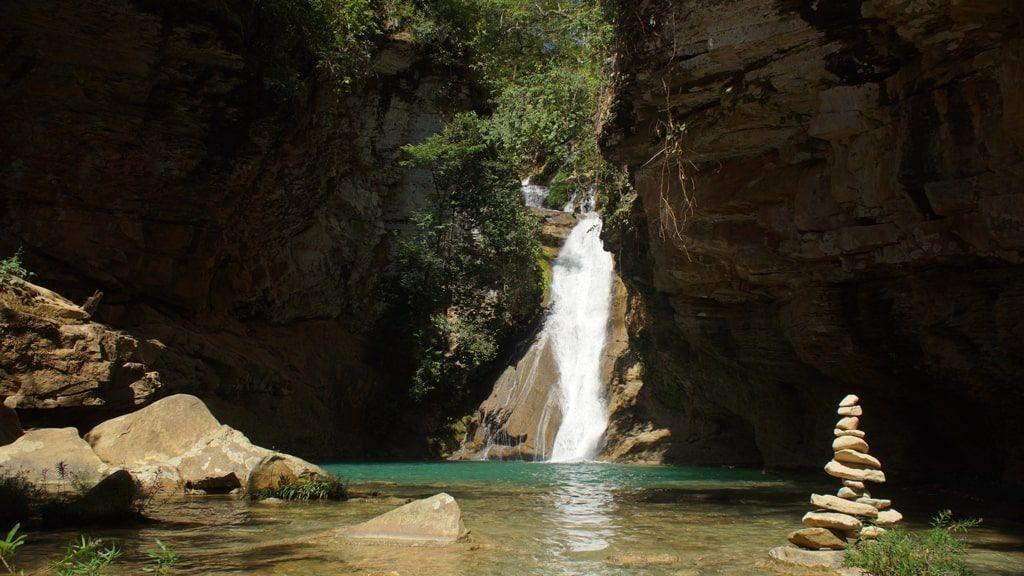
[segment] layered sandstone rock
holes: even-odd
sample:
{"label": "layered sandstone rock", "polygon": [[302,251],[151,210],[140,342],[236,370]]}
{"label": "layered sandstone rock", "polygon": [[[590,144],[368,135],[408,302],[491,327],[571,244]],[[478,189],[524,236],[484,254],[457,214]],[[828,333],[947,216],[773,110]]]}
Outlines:
{"label": "layered sandstone rock", "polygon": [[85,310],[53,291],[19,279],[6,278],[0,284],[0,374],[0,397],[6,396],[5,405],[20,411],[34,424],[79,424],[78,415],[85,409],[95,414],[85,422],[132,409],[149,401],[162,388],[159,373],[152,368],[159,360],[164,345],[154,340],[145,340],[93,321]]}
{"label": "layered sandstone rock", "polygon": [[[38,274],[37,281],[81,302],[99,288],[105,295],[92,319],[118,330],[63,319],[57,324],[20,318],[13,342],[5,325],[0,362],[2,392],[26,399],[17,405],[26,426],[70,421],[66,408],[77,408],[74,423],[84,430],[132,408],[150,392],[138,389],[152,370],[158,371],[164,394],[183,391],[201,395],[219,419],[249,434],[257,443],[312,455],[354,456],[385,447],[368,444],[370,431],[386,427],[395,431],[386,441],[403,445],[430,416],[400,419],[390,402],[387,363],[374,357],[392,353],[371,332],[380,312],[381,278],[389,266],[393,237],[434,188],[429,172],[400,166],[401,147],[435,133],[452,113],[470,108],[465,76],[453,80],[452,70],[437,66],[405,35],[383,40],[365,78],[344,90],[291,47],[265,62],[255,48],[271,41],[262,35],[276,24],[260,21],[251,7],[196,1],[115,4],[86,0],[56,7],[46,2],[17,1],[0,4],[0,33],[8,45],[0,75],[0,258],[24,246],[26,267]],[[167,344],[156,366],[133,358],[126,334],[140,343],[153,339]],[[293,61],[294,93],[270,85],[269,68]],[[49,348],[77,351],[67,364],[47,358]]]}
{"label": "layered sandstone rock", "polygon": [[[832,429],[825,408],[849,385],[886,402],[870,408],[884,451],[898,470],[1020,479],[1024,465],[1022,446],[1011,440],[1024,412],[1016,382],[1024,369],[1024,266],[1024,193],[1022,189],[1022,49],[1019,2],[995,0],[959,4],[910,2],[788,3],[753,0],[701,2],[617,2],[619,42],[614,89],[603,109],[602,145],[609,159],[630,169],[637,197],[629,207],[630,226],[606,234],[632,292],[629,328],[645,369],[636,426],[667,431],[664,460],[814,467],[822,454],[813,439]],[[910,444],[921,436],[935,439],[927,447]]]}

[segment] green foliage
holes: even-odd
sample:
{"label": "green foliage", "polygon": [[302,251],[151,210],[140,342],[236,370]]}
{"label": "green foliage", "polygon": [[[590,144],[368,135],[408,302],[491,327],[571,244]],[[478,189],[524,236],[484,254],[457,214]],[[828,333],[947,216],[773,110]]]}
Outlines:
{"label": "green foliage", "polygon": [[488,122],[474,114],[459,114],[446,126],[445,130],[422,143],[405,147],[410,164],[432,170],[436,191],[427,210],[414,216],[415,231],[399,242],[398,298],[408,312],[407,322],[414,329],[413,356],[413,397],[421,399],[444,384],[447,399],[459,398],[473,374],[496,357],[498,346],[535,314],[543,289],[543,277],[539,263],[539,221],[523,209],[515,170],[502,159]]}
{"label": "green foliage", "polygon": [[8,573],[15,574],[15,568],[13,564],[13,559],[16,554],[18,549],[24,544],[26,538],[24,534],[19,534],[20,524],[15,523],[4,539],[0,539],[0,563]]}
{"label": "green foliage", "polygon": [[4,283],[6,275],[24,279],[29,276],[29,272],[22,264],[21,258],[23,250],[20,247],[13,255],[7,258],[0,260],[0,284]]}
{"label": "green foliage", "polygon": [[290,97],[309,71],[309,63],[324,71],[343,85],[351,83],[355,77],[363,73],[374,52],[380,29],[380,3],[374,0],[258,0],[255,4],[249,37],[255,57],[249,61],[255,63],[260,81],[281,98]]}
{"label": "green foliage", "polygon": [[101,540],[95,540],[82,534],[78,539],[69,545],[63,557],[54,562],[53,570],[57,576],[95,576],[101,574],[108,567],[120,558],[121,552],[114,544],[103,549]]}
{"label": "green foliage", "polygon": [[166,544],[159,539],[155,540],[157,548],[146,552],[150,560],[150,565],[143,568],[144,571],[155,574],[158,576],[166,576],[180,559],[178,555],[171,550]]}
{"label": "green foliage", "polygon": [[967,546],[961,537],[967,530],[978,525],[980,520],[953,521],[949,510],[939,513],[933,520],[931,529],[922,535],[911,534],[899,527],[889,529],[876,540],[862,540],[846,552],[846,565],[863,569],[875,576],[969,576],[972,572],[963,561]]}
{"label": "green foliage", "polygon": [[293,501],[332,500],[344,500],[347,496],[347,491],[341,479],[335,476],[319,477],[309,481],[284,484],[278,487],[261,490],[251,496],[255,499],[276,498]]}

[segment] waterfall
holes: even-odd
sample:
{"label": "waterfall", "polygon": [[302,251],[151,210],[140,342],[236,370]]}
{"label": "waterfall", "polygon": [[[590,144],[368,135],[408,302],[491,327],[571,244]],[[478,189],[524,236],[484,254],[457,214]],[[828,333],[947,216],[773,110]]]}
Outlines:
{"label": "waterfall", "polygon": [[559,404],[563,415],[561,424],[555,437],[550,460],[554,462],[570,462],[595,458],[608,422],[607,410],[600,370],[602,355],[607,335],[611,308],[613,264],[611,255],[604,250],[600,237],[601,221],[597,213],[589,212],[580,217],[554,262],[552,287],[552,310],[545,327],[551,342],[559,375],[557,387]]}

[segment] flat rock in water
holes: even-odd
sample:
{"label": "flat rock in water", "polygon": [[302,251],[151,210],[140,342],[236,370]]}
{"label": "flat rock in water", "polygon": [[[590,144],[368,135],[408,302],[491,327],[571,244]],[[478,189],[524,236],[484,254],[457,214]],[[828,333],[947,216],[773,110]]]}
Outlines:
{"label": "flat rock in water", "polygon": [[346,528],[339,532],[342,537],[376,542],[418,545],[442,545],[454,542],[466,535],[467,531],[462,521],[460,507],[453,497],[445,493],[441,493],[429,498],[417,500],[358,525]]}
{"label": "flat rock in water", "polygon": [[834,431],[834,436],[838,437],[845,436],[852,436],[860,438],[864,438],[866,435],[865,431],[855,429],[845,430],[840,429],[836,428]]}
{"label": "flat rock in water", "polygon": [[852,450],[864,453],[869,452],[869,446],[866,441],[860,438],[849,436],[836,437],[832,445],[833,450],[836,452],[843,450]]}
{"label": "flat rock in water", "polygon": [[838,421],[835,427],[841,430],[855,430],[859,428],[859,418],[854,416],[845,417]]}
{"label": "flat rock in water", "polygon": [[844,513],[828,512],[807,512],[802,519],[803,524],[810,527],[817,527],[837,530],[845,532],[859,530],[862,526],[862,522],[855,517]]}
{"label": "flat rock in water", "polygon": [[771,549],[768,554],[773,560],[793,565],[814,568],[842,568],[846,552],[838,550],[806,550],[791,546],[780,546]]}
{"label": "flat rock in water", "polygon": [[825,469],[826,473],[834,477],[861,482],[867,481],[877,483],[883,483],[886,481],[884,473],[880,470],[856,468],[833,460],[826,464]]}
{"label": "flat rock in water", "polygon": [[680,556],[669,554],[648,554],[626,553],[617,555],[609,556],[606,561],[609,565],[627,567],[665,566],[680,563]]}
{"label": "flat rock in water", "polygon": [[834,458],[838,461],[847,463],[863,465],[870,468],[881,469],[881,464],[878,459],[868,454],[851,449],[843,449],[835,452]]}
{"label": "flat rock in water", "polygon": [[848,407],[856,405],[859,401],[859,396],[851,394],[844,397],[839,403],[839,407]]}
{"label": "flat rock in water", "polygon": [[880,526],[891,526],[901,521],[903,517],[901,513],[894,509],[890,509],[878,513],[875,523]]}
{"label": "flat rock in water", "polygon": [[817,550],[829,549],[832,550],[840,550],[845,549],[846,544],[844,539],[829,529],[818,527],[809,527],[789,533],[788,539],[791,543],[804,549]]}
{"label": "flat rock in water", "polygon": [[840,407],[837,411],[838,415],[843,416],[860,416],[864,413],[860,406],[851,406],[849,407]]}
{"label": "flat rock in water", "polygon": [[878,516],[878,510],[874,507],[870,505],[856,502],[831,495],[824,495],[812,494],[811,501],[815,506],[828,510],[856,516],[864,516],[872,518]]}

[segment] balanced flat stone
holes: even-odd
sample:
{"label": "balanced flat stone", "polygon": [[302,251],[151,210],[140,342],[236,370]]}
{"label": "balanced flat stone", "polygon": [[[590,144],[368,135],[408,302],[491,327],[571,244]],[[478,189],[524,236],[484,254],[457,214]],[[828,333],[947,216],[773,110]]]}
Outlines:
{"label": "balanced flat stone", "polygon": [[878,510],[871,505],[860,503],[830,495],[825,495],[811,494],[811,503],[820,508],[845,514],[873,518],[878,515]]}
{"label": "balanced flat stone", "polygon": [[860,406],[851,406],[849,407],[840,407],[837,411],[838,415],[845,416],[860,416],[864,413]]}
{"label": "balanced flat stone", "polygon": [[872,468],[881,469],[881,464],[878,459],[866,453],[850,449],[842,449],[835,452],[835,458],[837,461],[854,464],[857,464]]}
{"label": "balanced flat stone", "polygon": [[855,416],[851,416],[842,418],[838,421],[835,427],[841,430],[854,430],[859,428],[859,418]]}
{"label": "balanced flat stone", "polygon": [[846,532],[858,530],[862,527],[862,522],[854,516],[842,513],[832,512],[807,512],[802,519],[803,524],[810,527],[818,527],[832,529]]}
{"label": "balanced flat stone", "polygon": [[392,543],[416,545],[443,545],[455,542],[466,535],[467,531],[462,521],[460,507],[453,497],[444,492],[428,498],[414,501],[363,523],[341,530],[340,535],[346,538]]}
{"label": "balanced flat stone", "polygon": [[854,429],[850,430],[842,430],[837,428],[833,430],[836,437],[845,436],[854,436],[860,438],[864,438],[867,434],[863,431]]}
{"label": "balanced flat stone", "polygon": [[846,486],[842,486],[837,493],[837,497],[850,500],[856,500],[860,496],[859,492]]}
{"label": "balanced flat stone", "polygon": [[851,394],[844,397],[839,403],[839,407],[848,407],[853,406],[859,403],[859,396]]}
{"label": "balanced flat stone", "polygon": [[901,521],[903,517],[901,513],[894,509],[890,509],[878,513],[877,518],[875,523],[880,526],[891,526]]}
{"label": "balanced flat stone", "polygon": [[813,568],[830,568],[837,569],[843,567],[845,552],[840,550],[806,550],[792,546],[780,546],[771,549],[768,554],[773,560],[787,564]]}
{"label": "balanced flat stone", "polygon": [[825,472],[834,477],[862,482],[867,481],[877,483],[885,483],[885,474],[880,470],[855,468],[833,460],[826,464],[825,468]]}
{"label": "balanced flat stone", "polygon": [[891,506],[891,501],[887,499],[876,499],[865,496],[856,499],[856,502],[867,504],[872,506],[879,510],[885,510]]}
{"label": "balanced flat stone", "polygon": [[866,441],[860,438],[849,436],[836,437],[832,445],[833,450],[836,452],[843,450],[852,450],[864,453],[869,452],[869,446]]}
{"label": "balanced flat stone", "polygon": [[842,483],[844,487],[847,487],[857,491],[862,491],[866,489],[866,485],[863,482],[851,480],[843,480]]}
{"label": "balanced flat stone", "polygon": [[813,550],[821,550],[825,549],[838,550],[843,550],[846,546],[845,540],[829,529],[817,527],[812,527],[794,531],[789,534],[788,539],[793,544],[802,548]]}

